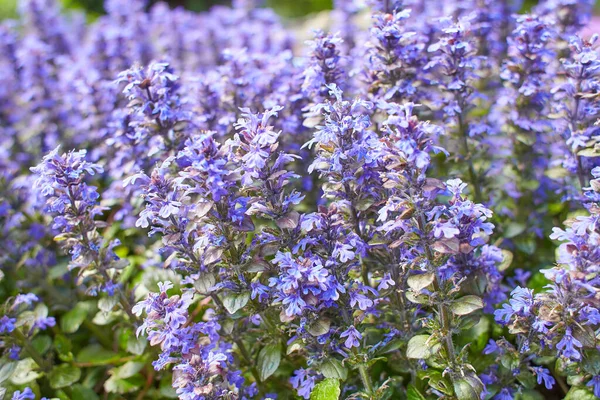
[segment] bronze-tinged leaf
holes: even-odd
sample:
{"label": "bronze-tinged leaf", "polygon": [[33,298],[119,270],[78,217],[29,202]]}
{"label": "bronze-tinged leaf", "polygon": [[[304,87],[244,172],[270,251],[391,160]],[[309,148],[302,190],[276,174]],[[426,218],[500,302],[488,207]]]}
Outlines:
{"label": "bronze-tinged leaf", "polygon": [[214,263],[220,260],[224,250],[223,248],[214,246],[210,246],[204,253],[204,257],[203,262],[207,265]]}
{"label": "bronze-tinged leaf", "polygon": [[298,225],[299,217],[300,217],[299,213],[295,211],[292,211],[280,218],[276,221],[277,226],[282,229],[291,229],[289,230],[295,229]]}
{"label": "bronze-tinged leaf", "polygon": [[399,218],[403,220],[409,219],[413,216],[415,211],[413,207],[405,209],[400,215]]}
{"label": "bronze-tinged leaf", "polygon": [[423,186],[423,190],[427,192],[433,191],[433,190],[437,189],[441,190],[445,189],[445,184],[441,180],[433,178],[427,178]]}
{"label": "bronze-tinged leaf", "polygon": [[437,241],[432,244],[432,249],[439,253],[446,254],[459,254],[459,246],[460,244],[458,238],[454,237],[449,239],[444,238]]}

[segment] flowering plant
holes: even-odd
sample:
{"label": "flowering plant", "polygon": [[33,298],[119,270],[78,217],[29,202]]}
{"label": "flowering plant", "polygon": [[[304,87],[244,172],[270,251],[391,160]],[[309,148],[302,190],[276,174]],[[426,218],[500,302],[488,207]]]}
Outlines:
{"label": "flowering plant", "polygon": [[306,35],[268,9],[246,0],[198,13],[140,1],[105,0],[106,14],[88,23],[82,14],[65,12],[51,0],[21,0],[19,20],[0,22],[0,399],[249,399],[492,400],[556,398],[591,399],[600,397],[600,130],[600,62],[593,37],[579,35],[591,16],[593,1],[545,0],[523,15],[519,1],[468,0],[439,3],[412,0],[336,1],[326,25]]}

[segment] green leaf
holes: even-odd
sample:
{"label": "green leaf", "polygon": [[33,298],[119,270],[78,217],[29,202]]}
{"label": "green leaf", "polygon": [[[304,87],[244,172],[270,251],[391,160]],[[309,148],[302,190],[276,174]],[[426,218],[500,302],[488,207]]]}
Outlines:
{"label": "green leaf", "polygon": [[286,353],[286,355],[289,355],[296,351],[297,351],[301,350],[304,346],[301,340],[295,340],[287,346]]}
{"label": "green leaf", "polygon": [[329,378],[322,381],[315,386],[310,396],[310,400],[338,400],[341,393],[339,380]]}
{"label": "green leaf", "polygon": [[580,150],[577,154],[578,156],[589,157],[596,157],[600,156],[600,153],[596,148],[592,147],[593,148],[588,148]]}
{"label": "green leaf", "polygon": [[500,271],[504,271],[508,269],[512,263],[514,257],[512,252],[508,250],[502,248],[501,253],[502,251],[503,258],[502,262],[498,265],[497,269]]}
{"label": "green leaf", "polygon": [[467,373],[464,377],[454,380],[453,381],[454,390],[458,400],[480,400],[481,393],[483,392],[484,388],[483,384],[477,376],[473,373]]}
{"label": "green leaf", "polygon": [[179,397],[176,392],[176,388],[175,390],[170,384],[168,385],[164,385],[159,388],[158,393],[163,397],[159,397],[159,398],[174,399],[178,399]]}
{"label": "green leaf", "polygon": [[275,344],[271,344],[264,347],[260,352],[258,358],[257,365],[259,372],[261,381],[265,380],[269,377],[278,369],[280,363],[281,357],[281,349],[279,345]]}
{"label": "green leaf", "polygon": [[0,367],[0,384],[5,381],[9,379],[11,377],[17,366],[17,362],[13,361],[9,362],[3,362],[3,363]]}
{"label": "green leaf", "polygon": [[535,136],[528,132],[529,133],[518,133],[516,136],[517,140],[521,141],[523,143],[528,146],[531,146],[535,144]]}
{"label": "green leaf", "polygon": [[571,375],[567,376],[567,384],[570,386],[578,386],[585,385],[586,381],[586,375],[580,374],[576,374],[578,375]]}
{"label": "green leaf", "polygon": [[500,359],[500,363],[507,369],[510,370],[514,370],[519,367],[520,361],[521,363],[520,359],[513,354],[509,353],[505,353]]}
{"label": "green leaf", "polygon": [[222,331],[227,335],[229,335],[232,333],[235,326],[235,323],[233,319],[226,319],[221,322]]}
{"label": "green leaf", "polygon": [[81,376],[81,370],[74,366],[66,364],[61,364],[53,369],[48,376],[48,379],[52,388],[55,389],[63,388],[71,385],[79,380]]}
{"label": "green leaf", "polygon": [[483,308],[483,302],[481,298],[477,296],[473,295],[467,295],[456,300],[451,304],[450,308],[453,313],[460,316],[469,314],[479,309]]}
{"label": "green leaf", "polygon": [[213,273],[207,272],[200,274],[198,279],[194,282],[194,286],[199,293],[203,294],[207,294],[211,292],[211,290],[216,283],[216,279]]}
{"label": "green leaf", "polygon": [[516,393],[515,398],[515,400],[543,400],[546,398],[538,392],[534,390],[529,390],[525,389],[520,393]]}
{"label": "green leaf", "polygon": [[75,360],[79,363],[89,364],[93,366],[104,365],[110,364],[119,359],[119,355],[111,351],[104,349],[102,346],[95,344],[83,348],[77,355]]}
{"label": "green leaf", "polygon": [[523,237],[523,238],[519,240],[515,240],[515,246],[516,244],[518,250],[525,253],[529,255],[533,255],[535,252],[537,247],[536,240],[533,236],[533,234],[529,234],[531,235],[527,237]]}
{"label": "green leaf", "polygon": [[407,400],[427,400],[424,396],[414,385],[410,384],[409,383],[407,390]]}
{"label": "green leaf", "polygon": [[559,166],[557,167],[550,168],[546,170],[545,175],[552,179],[553,180],[559,180],[566,177],[570,176],[570,173],[564,168]]}
{"label": "green leaf", "polygon": [[98,302],[98,308],[102,311],[106,313],[108,313],[112,311],[117,304],[119,300],[118,301],[118,296],[108,296],[101,298]]}
{"label": "green leaf", "polygon": [[429,386],[445,394],[449,395],[449,396],[453,394],[453,391],[450,386],[451,386],[450,382],[443,376],[441,372],[435,370],[430,368],[428,370],[420,372],[419,375],[422,378],[427,378],[429,382]]}
{"label": "green leaf", "polygon": [[98,400],[99,398],[97,394],[91,389],[84,386],[80,384],[77,384],[72,386],[72,400]]}
{"label": "green leaf", "polygon": [[433,283],[435,276],[433,272],[428,273],[416,275],[412,275],[408,278],[407,282],[409,287],[418,292],[425,288]]}
{"label": "green leaf", "polygon": [[582,362],[583,368],[584,366],[585,371],[591,374],[596,375],[600,374],[600,354],[595,350],[586,352],[586,357],[583,358]]}
{"label": "green leaf", "polygon": [[331,321],[327,318],[323,317],[320,317],[319,319],[310,324],[307,330],[311,335],[316,337],[328,333],[331,325]]}
{"label": "green leaf", "polygon": [[506,228],[504,233],[504,237],[508,238],[512,238],[517,236],[524,232],[527,228],[525,224],[518,223],[514,222],[508,224]]}
{"label": "green leaf", "polygon": [[132,335],[127,339],[126,348],[127,351],[135,355],[142,355],[147,345],[147,340],[143,337],[137,338],[136,336]]}
{"label": "green leaf", "polygon": [[[393,352],[404,346],[405,342],[403,339],[395,339],[391,341],[385,346],[380,350],[379,349],[378,353],[383,354],[385,354]],[[396,368],[399,365],[395,365]]]}
{"label": "green leaf", "polygon": [[60,323],[61,329],[63,333],[72,333],[76,332],[87,317],[88,312],[88,308],[82,303],[78,303],[75,307],[66,313],[61,317]]}
{"label": "green leaf", "polygon": [[96,367],[86,368],[85,371],[86,373],[84,377],[81,381],[82,385],[89,388],[93,388],[100,384],[106,379],[106,368],[103,366],[98,366]]}
{"label": "green leaf", "polygon": [[597,399],[590,390],[586,387],[579,387],[575,386],[577,387],[571,387],[571,388],[564,399],[565,400],[592,400]]}
{"label": "green leaf", "polygon": [[111,323],[117,319],[117,314],[112,312],[98,311],[92,320],[92,323],[96,325],[103,326],[111,324]]}
{"label": "green leaf", "polygon": [[224,306],[230,314],[233,314],[244,307],[248,303],[250,296],[249,292],[245,292],[237,294],[233,293],[226,296],[223,300],[223,304]]}
{"label": "green leaf", "polygon": [[59,279],[69,272],[68,265],[68,263],[64,262],[65,263],[60,263],[57,265],[51,268],[50,269],[48,273],[48,279],[51,280]]}
{"label": "green leaf", "polygon": [[133,376],[137,373],[143,368],[145,364],[141,362],[128,361],[128,362],[119,367],[114,368],[108,372],[116,378],[123,379],[129,378]]}
{"label": "green leaf", "polygon": [[123,379],[119,379],[112,375],[104,384],[104,388],[107,392],[112,393],[116,393],[121,394],[134,392],[139,390],[139,388],[144,384],[144,379],[139,373],[129,378]]}
{"label": "green leaf", "polygon": [[408,358],[417,359],[425,359],[429,357],[434,353],[433,348],[438,346],[432,346],[432,344],[427,342],[430,338],[429,335],[417,335],[412,337],[409,341],[407,346],[407,350],[406,354]]}
{"label": "green leaf", "polygon": [[61,334],[57,334],[54,338],[54,347],[59,354],[59,355],[64,356],[68,356],[72,357],[71,351],[72,349],[72,343],[66,336]]}
{"label": "green leaf", "polygon": [[18,361],[15,370],[14,370],[10,380],[16,385],[24,385],[28,383],[33,381],[42,375],[41,373],[37,372],[38,366],[32,358],[25,358],[25,359]]}
{"label": "green leaf", "polygon": [[165,376],[160,382],[159,387],[159,392],[161,397],[172,399],[177,399],[178,397],[177,392],[176,394],[176,389],[172,387],[172,378],[169,376]]}
{"label": "green leaf", "polygon": [[429,302],[429,297],[425,295],[420,294],[418,295],[415,293],[411,291],[406,291],[405,294],[406,297],[410,302],[418,304],[428,304]]}
{"label": "green leaf", "polygon": [[536,379],[532,372],[528,370],[524,369],[523,368],[517,376],[517,379],[523,386],[524,387],[528,389],[534,389],[536,386]]}
{"label": "green leaf", "polygon": [[34,348],[35,348],[37,352],[43,355],[49,350],[52,344],[52,339],[47,335],[38,335],[32,340],[32,344]]}
{"label": "green leaf", "polygon": [[48,307],[42,303],[38,303],[34,309],[35,310],[21,312],[17,318],[16,326],[19,327],[26,325],[33,326],[35,322],[40,319],[48,317]]}
{"label": "green leaf", "polygon": [[337,379],[344,381],[347,379],[348,371],[342,364],[340,361],[331,357],[321,364],[320,371],[326,378]]}

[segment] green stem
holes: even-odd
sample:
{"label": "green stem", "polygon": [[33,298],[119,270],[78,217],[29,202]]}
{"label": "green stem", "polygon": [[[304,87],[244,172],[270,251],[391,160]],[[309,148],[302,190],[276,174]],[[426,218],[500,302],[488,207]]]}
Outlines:
{"label": "green stem", "polygon": [[258,386],[260,387],[262,383],[259,372],[255,366],[250,354],[246,348],[242,340],[238,338],[234,338],[234,342],[238,347],[242,356],[248,365],[250,366],[251,372]]}
{"label": "green stem", "polygon": [[[582,90],[582,85],[584,70],[582,69],[579,76],[577,85],[576,90],[575,104],[574,111],[571,117],[571,121],[572,129],[578,130],[578,117],[581,98],[579,94]],[[582,193],[586,185],[585,182],[586,180],[585,173],[583,169],[582,160],[580,156],[576,153],[572,153],[576,159],[577,163],[577,175]]]}
{"label": "green stem", "polygon": [[[361,380],[365,388],[365,390],[370,396],[373,392],[373,388],[371,378],[368,372],[366,365],[361,363],[358,365],[358,369]],[[342,316],[345,324],[349,326],[353,325],[350,316],[345,308],[342,308]],[[354,355],[357,356],[358,352],[356,348],[352,349]],[[343,302],[347,304],[348,300],[346,296],[344,296],[345,298]]]}
{"label": "green stem", "polygon": [[[234,342],[238,347],[243,358],[250,367],[251,372],[261,392],[265,393],[259,373],[255,366],[251,356],[241,339],[237,338],[233,338]],[[224,306],[222,302],[216,294],[212,292],[211,297],[216,305],[220,310],[224,310]]]}
{"label": "green stem", "polygon": [[156,373],[154,369],[155,368],[149,367],[147,369],[147,375],[145,384],[142,390],[141,390],[136,398],[136,400],[142,400],[145,398],[146,394],[151,387],[154,381],[155,373]]}
{"label": "green stem", "polygon": [[[440,318],[440,323],[444,337],[445,346],[448,358],[451,365],[454,365],[456,357],[452,337],[452,333],[451,318],[446,305],[441,302],[437,305]],[[436,293],[441,293],[441,280],[439,276],[438,271],[434,271],[434,289]],[[430,248],[429,243],[425,242],[424,245],[426,256],[431,267],[433,267],[433,254]],[[418,223],[419,230],[424,233],[425,221],[423,214],[421,214]]]}
{"label": "green stem", "polygon": [[[88,238],[88,233],[84,228],[84,224],[78,225],[81,237],[84,244],[90,251],[96,268],[100,273],[107,283],[111,281],[111,280],[102,263],[97,252],[93,250]],[[130,318],[132,322],[138,322],[139,318],[133,314],[131,306],[124,292],[118,286],[117,290],[119,297],[119,301],[123,309]],[[68,193],[73,213],[77,216],[81,216],[72,192],[69,186]],[[97,232],[95,226],[90,232]]]}
{"label": "green stem", "polygon": [[[126,313],[129,317],[132,322],[136,322],[140,320],[132,311],[132,307],[127,298],[126,294],[119,288],[117,288],[117,293],[119,298],[119,302],[121,306]],[[111,280],[106,271],[99,267],[98,269],[101,273],[106,281],[108,282]]]}
{"label": "green stem", "polygon": [[92,332],[97,340],[105,347],[109,349],[113,349],[113,344],[112,342],[105,333],[101,332],[96,325],[89,321],[90,320],[84,319],[83,324],[86,328],[87,329]]}
{"label": "green stem", "polygon": [[33,346],[27,337],[22,333],[20,329],[16,329],[12,332],[16,338],[21,344],[25,350],[42,370],[45,372],[50,372],[51,367],[46,361],[43,357]]}
{"label": "green stem", "polygon": [[551,372],[559,386],[564,396],[565,395],[569,392],[569,387],[562,376],[558,374],[555,367],[551,366],[550,365]]}
{"label": "green stem", "polygon": [[69,398],[73,398],[73,393],[71,387],[67,386],[66,386],[61,389]]}
{"label": "green stem", "polygon": [[358,366],[358,370],[362,381],[366,391],[369,396],[371,396],[373,392],[373,389],[370,375],[369,374],[365,365],[363,364],[359,364]]}

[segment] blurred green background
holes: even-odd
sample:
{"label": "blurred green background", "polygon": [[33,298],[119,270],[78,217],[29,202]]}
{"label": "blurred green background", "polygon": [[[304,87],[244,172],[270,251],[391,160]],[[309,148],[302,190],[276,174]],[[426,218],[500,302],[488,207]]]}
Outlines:
{"label": "blurred green background", "polygon": [[[328,9],[331,9],[333,0],[266,0],[265,5],[275,9],[281,16],[293,18]],[[71,9],[83,9],[92,15],[98,15],[103,13],[103,0],[61,0],[65,7]],[[167,0],[173,7],[180,6],[196,11],[208,10],[211,6],[218,4],[230,4],[230,0]],[[16,14],[16,4],[18,0],[0,0],[0,19],[14,17]],[[152,4],[158,0],[151,0]]]}
{"label": "blurred green background", "polygon": [[[333,0],[264,0],[266,6],[273,8],[278,13],[284,17],[290,18],[294,18],[333,8],[332,7]],[[67,9],[81,9],[86,11],[92,19],[96,16],[103,13],[103,0],[60,0]],[[181,6],[196,11],[203,11],[208,9],[215,4],[229,4],[231,0],[165,0],[174,7]],[[0,0],[0,19],[9,18],[16,16],[16,4],[18,0]],[[528,9],[538,1],[536,0],[524,0],[524,10]],[[600,0],[596,0],[596,10],[600,13]],[[160,0],[150,0],[151,4]]]}

